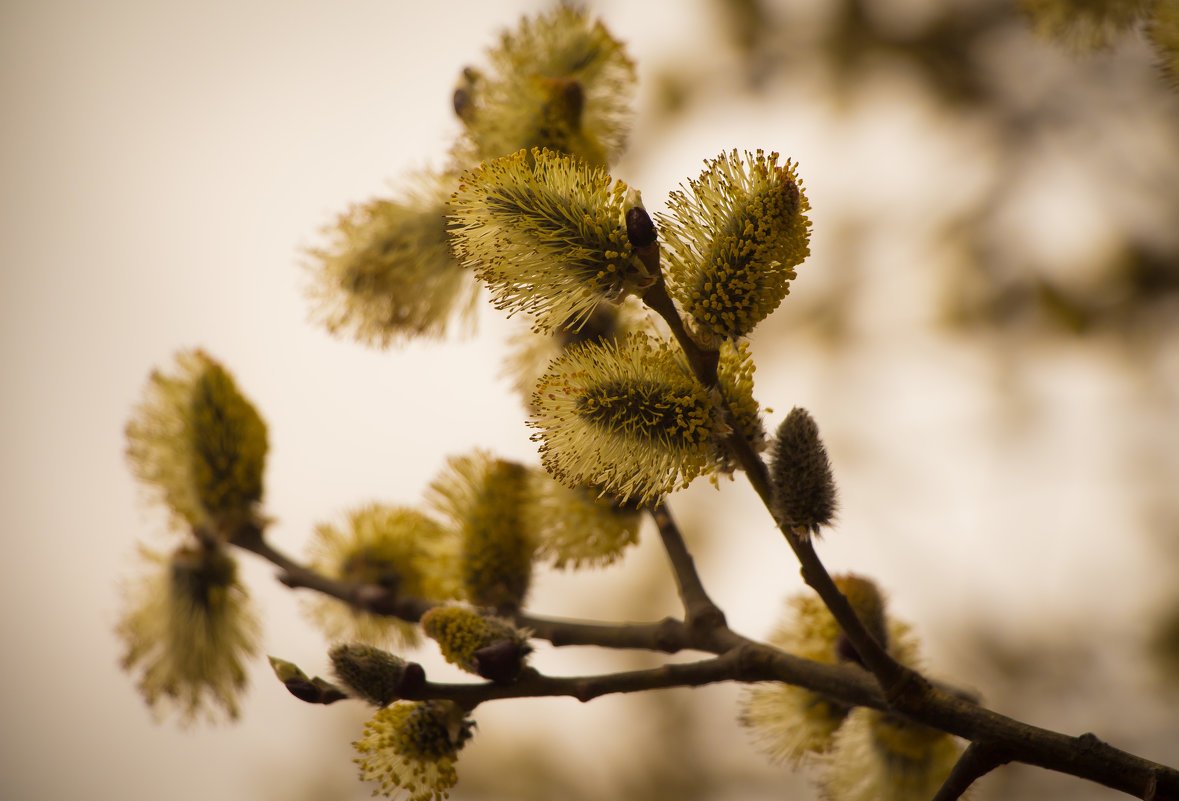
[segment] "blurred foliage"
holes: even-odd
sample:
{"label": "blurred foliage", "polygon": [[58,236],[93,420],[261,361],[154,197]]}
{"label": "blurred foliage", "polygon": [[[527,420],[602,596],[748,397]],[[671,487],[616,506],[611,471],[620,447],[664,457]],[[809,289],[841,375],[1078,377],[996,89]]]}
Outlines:
{"label": "blurred foliage", "polygon": [[[1176,528],[1151,522],[1151,514],[1179,515],[1173,463],[1150,450],[1175,437],[1175,389],[1158,375],[1160,359],[1179,340],[1179,93],[1137,26],[1123,31],[1088,53],[1037,36],[1017,0],[830,0],[710,0],[715,51],[645,65],[654,89],[637,119],[657,132],[637,139],[632,162],[641,165],[662,134],[701,118],[739,93],[750,107],[770,108],[801,84],[848,125],[884,91],[928,109],[940,136],[969,140],[980,163],[962,166],[971,184],[962,190],[955,175],[939,176],[952,200],[898,212],[896,208],[824,210],[807,284],[765,338],[804,331],[835,350],[857,347],[857,315],[877,302],[866,280],[890,268],[876,248],[881,241],[921,237],[936,263],[913,266],[934,276],[923,317],[947,333],[992,343],[998,360],[1020,359],[1017,341],[1111,342],[1146,388],[1139,403],[1156,403],[1153,418],[1171,429],[1140,445],[1142,473],[1141,504],[1154,509],[1131,527],[1152,534],[1172,565],[1179,542]],[[1091,653],[1097,633],[1084,627],[1024,637],[966,620],[947,647],[957,655],[941,666],[950,675],[987,687],[986,701],[1018,715],[1073,726],[1107,727],[1166,762],[1175,752],[1159,746],[1179,734],[1179,720],[1135,731],[1119,701],[1085,706],[1091,720],[1071,720],[1067,713],[1073,699],[1105,693],[1110,677],[1142,663],[1145,650],[1129,653],[1116,665]],[[984,798],[1106,798],[1110,792],[1012,768],[975,795]],[[1117,640],[1151,644],[1155,665],[1179,676],[1179,599],[1172,596],[1153,621],[1138,621]],[[682,735],[681,765],[723,759]],[[1174,704],[1175,697],[1153,685],[1145,703]],[[921,229],[897,229],[925,213]],[[897,186],[896,206],[906,206],[906,186]]]}
{"label": "blurred foliage", "polygon": [[[969,330],[1026,327],[1067,336],[1109,330],[1128,337],[1156,327],[1170,337],[1179,318],[1179,99],[1137,27],[1125,32],[1106,50],[1084,53],[1034,36],[1031,22],[1013,0],[951,0],[941,3],[894,0],[835,0],[826,4],[797,0],[712,0],[719,47],[753,101],[770,104],[785,84],[818,85],[827,102],[851,111],[885,80],[900,81],[956,128],[985,143],[988,178],[964,208],[948,207],[936,223],[939,242],[953,253],[954,273],[941,276],[939,316],[952,328]],[[732,83],[715,73],[716,61],[668,64],[660,71],[656,115],[668,127],[686,112],[732,93]],[[837,275],[817,304],[836,320],[815,320],[831,332],[841,332],[839,305],[849,281]],[[1052,231],[1038,230],[1034,215],[1049,203],[1053,184],[1069,195],[1060,215],[1083,215],[1051,223]],[[822,267],[854,278],[873,254],[852,249]],[[1072,236],[1071,246],[1052,248],[1056,238]]]}

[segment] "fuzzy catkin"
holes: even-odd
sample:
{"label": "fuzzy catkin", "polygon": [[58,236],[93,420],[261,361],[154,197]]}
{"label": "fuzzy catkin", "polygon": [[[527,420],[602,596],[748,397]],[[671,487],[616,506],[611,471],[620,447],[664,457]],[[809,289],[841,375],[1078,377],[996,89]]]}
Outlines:
{"label": "fuzzy catkin", "polygon": [[800,407],[794,407],[780,425],[771,450],[771,474],[777,497],[777,508],[780,514],[796,527],[817,535],[821,527],[832,522],[836,508],[836,488],[828,455],[820,437],[817,425],[808,412]]}

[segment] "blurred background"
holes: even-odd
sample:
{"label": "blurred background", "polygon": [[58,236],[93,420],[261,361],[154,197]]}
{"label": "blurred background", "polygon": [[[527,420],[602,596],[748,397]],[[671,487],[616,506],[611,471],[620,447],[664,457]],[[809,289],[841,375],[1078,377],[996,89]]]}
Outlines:
{"label": "blurred background", "polygon": [[[1081,56],[1037,39],[1009,0],[701,0],[641,3],[603,0],[589,4],[638,62],[639,90],[631,148],[612,172],[641,190],[649,209],[723,150],[765,148],[797,161],[813,207],[812,252],[781,308],[753,337],[757,390],[771,428],[796,404],[813,413],[827,441],[842,495],[839,523],[819,547],[831,569],[872,575],[923,639],[930,674],[976,690],[993,709],[1072,734],[1088,731],[1155,761],[1179,765],[1179,105],[1139,32]],[[259,659],[239,724],[185,728],[154,720],[118,664],[119,583],[134,574],[136,543],[165,544],[163,515],[145,506],[124,464],[122,429],[150,371],[184,347],[201,346],[225,363],[270,424],[267,500],[274,542],[299,556],[313,526],[367,500],[414,504],[447,456],[480,447],[535,461],[520,402],[499,370],[505,342],[518,326],[485,307],[476,336],[380,352],[336,339],[309,323],[301,254],[348,204],[386,193],[411,171],[441,164],[459,127],[449,107],[456,76],[540,2],[159,3],[48,0],[0,5],[0,254],[0,365],[0,515],[6,555],[0,568],[0,796],[6,799],[366,799],[350,757],[366,713],[350,703],[316,708],[291,699]],[[478,735],[463,752],[454,799],[812,799],[806,778],[768,764],[734,720],[738,688],[724,686],[600,700],[503,702],[478,709]],[[800,581],[793,559],[740,479],[714,489],[702,481],[672,500],[707,585],[737,631],[763,637]],[[541,574],[529,605],[536,614],[646,620],[677,612],[674,589],[653,531],[621,565],[585,575]],[[325,644],[266,565],[243,556],[245,576],[264,616],[264,650],[325,674]],[[1038,770],[1007,767],[984,779],[976,798],[1105,799],[1119,794]],[[651,657],[540,647],[535,664],[557,674],[651,665]],[[426,648],[416,658],[443,674]]]}

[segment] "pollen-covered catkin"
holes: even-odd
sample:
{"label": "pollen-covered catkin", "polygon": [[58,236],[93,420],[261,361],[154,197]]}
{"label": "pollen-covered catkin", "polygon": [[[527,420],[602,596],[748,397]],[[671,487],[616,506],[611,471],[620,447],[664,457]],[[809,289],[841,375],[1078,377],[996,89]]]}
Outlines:
{"label": "pollen-covered catkin", "polygon": [[229,372],[200,349],[178,353],[173,374],[153,370],[142,401],[126,426],[126,455],[133,474],[171,513],[173,525],[180,529],[190,528],[229,537],[239,525],[255,522],[256,507],[263,495],[263,476],[268,448],[266,424],[252,404],[239,390]]}
{"label": "pollen-covered catkin", "polygon": [[552,476],[569,487],[594,486],[623,500],[645,505],[717,467],[717,438],[723,427],[710,395],[685,367],[669,344],[637,333],[618,342],[584,343],[566,349],[539,381],[533,399],[534,415],[529,424],[537,430],[542,462]]}
{"label": "pollen-covered catkin", "polygon": [[377,783],[374,793],[390,797],[405,796],[411,801],[443,801],[458,780],[455,765],[459,751],[472,735],[473,722],[467,719],[462,708],[450,701],[436,700],[415,703],[401,702],[380,709],[365,725],[364,735],[352,744],[358,755],[353,761],[359,766],[361,779]]}
{"label": "pollen-covered catkin", "polygon": [[526,656],[532,649],[523,633],[506,621],[481,614],[475,610],[455,605],[448,605],[433,608],[423,616],[421,622],[424,632],[438,643],[440,650],[447,661],[467,671],[501,683],[507,683],[516,679]]}
{"label": "pollen-covered catkin", "polygon": [[313,303],[312,317],[334,335],[347,334],[362,344],[382,348],[417,338],[441,339],[453,327],[471,323],[477,292],[477,282],[452,254],[447,227],[448,200],[458,183],[458,174],[423,174],[405,181],[396,196],[376,198],[350,207],[325,232],[328,242],[307,252],[306,267],[311,279],[307,291]]}
{"label": "pollen-covered catkin", "polygon": [[648,287],[656,278],[638,257],[627,235],[623,212],[629,187],[581,159],[553,151],[534,149],[487,161],[464,175],[450,203],[451,235],[456,254],[490,290],[496,307],[515,313],[521,311],[531,314],[537,331],[579,330],[601,302],[614,302]]}
{"label": "pollen-covered catkin", "polygon": [[622,45],[605,27],[582,10],[563,3],[551,12],[522,19],[518,27],[502,34],[496,47],[490,50],[488,69],[465,69],[455,94],[455,110],[467,134],[454,150],[459,163],[477,163],[533,148],[545,148],[577,156],[598,167],[613,162],[622,152],[631,121],[631,104],[636,82],[635,66]]}
{"label": "pollen-covered catkin", "polygon": [[778,153],[740,154],[734,150],[706,163],[700,177],[669,196],[669,214],[657,216],[666,246],[668,292],[691,321],[695,338],[713,348],[717,339],[735,339],[748,335],[754,327],[776,309],[789,290],[789,282],[795,278],[795,267],[809,256],[809,204],[792,162],[778,164]]}
{"label": "pollen-covered catkin", "polygon": [[458,595],[476,605],[498,610],[515,609],[523,602],[531,583],[533,562],[537,545],[535,535],[528,527],[523,510],[527,487],[527,470],[522,464],[497,458],[484,451],[476,451],[471,454],[450,458],[445,469],[431,484],[427,494],[429,503],[450,525],[457,538],[457,570],[460,586]]}
{"label": "pollen-covered catkin", "polygon": [[231,720],[239,715],[239,698],[247,683],[246,661],[256,653],[261,629],[244,585],[238,579],[236,561],[221,547],[183,546],[168,556],[144,549],[140,552],[149,569],[138,582],[128,588],[127,606],[116,629],[125,646],[121,667],[138,675],[138,688],[151,708],[161,713],[169,703],[187,724],[203,713],[215,720],[218,706]]}
{"label": "pollen-covered catkin", "polygon": [[[328,577],[360,585],[374,585],[401,595],[436,601],[454,598],[459,592],[457,538],[438,521],[413,507],[368,503],[347,512],[342,521],[317,524],[309,547],[311,568]],[[329,596],[317,594],[303,601],[304,610],[331,640],[408,647],[415,645],[418,639],[416,626],[403,620],[361,609]]]}

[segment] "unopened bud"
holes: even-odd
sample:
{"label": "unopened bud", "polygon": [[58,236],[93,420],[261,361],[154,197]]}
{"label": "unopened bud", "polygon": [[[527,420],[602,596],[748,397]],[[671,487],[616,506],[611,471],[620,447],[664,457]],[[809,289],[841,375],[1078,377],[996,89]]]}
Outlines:
{"label": "unopened bud", "polygon": [[453,107],[456,115],[465,122],[469,122],[475,113],[476,93],[476,86],[482,79],[481,73],[470,67],[465,67],[453,92]]}
{"label": "unopened bud", "polygon": [[647,247],[655,242],[657,238],[657,230],[650,216],[641,205],[634,205],[626,210],[625,219],[628,239],[636,249]]}
{"label": "unopened bud", "polygon": [[836,488],[827,452],[819,436],[817,424],[805,409],[794,407],[780,426],[771,451],[771,474],[777,495],[778,512],[792,525],[807,533],[817,535],[821,527],[832,522],[836,506]]}
{"label": "unopened bud", "polygon": [[293,679],[309,679],[306,675],[298,666],[291,662],[272,656],[268,656],[269,662],[276,676],[281,682],[285,683]]}
{"label": "unopened bud", "polygon": [[380,708],[403,696],[407,691],[406,682],[416,685],[415,689],[420,689],[421,680],[424,676],[420,666],[406,661],[392,654],[372,646],[356,643],[335,645],[329,653],[337,677],[354,695]]}
{"label": "unopened bud", "polygon": [[344,699],[348,696],[334,685],[319,677],[310,678],[294,663],[270,655],[269,662],[275,674],[293,696],[304,702],[314,704],[330,704]]}

